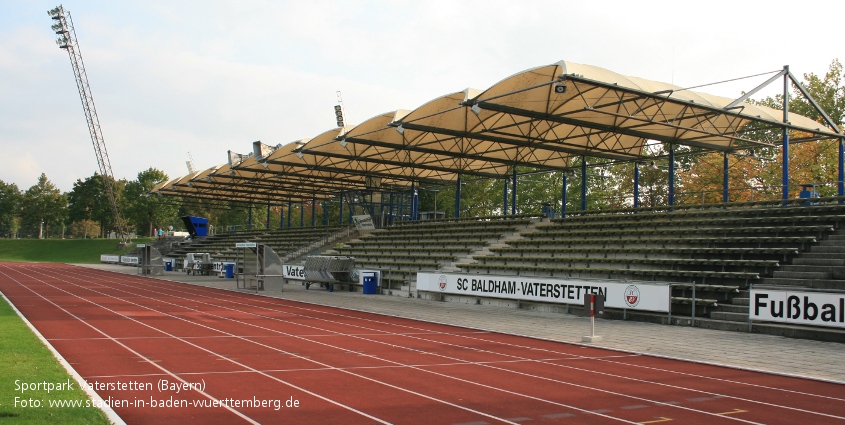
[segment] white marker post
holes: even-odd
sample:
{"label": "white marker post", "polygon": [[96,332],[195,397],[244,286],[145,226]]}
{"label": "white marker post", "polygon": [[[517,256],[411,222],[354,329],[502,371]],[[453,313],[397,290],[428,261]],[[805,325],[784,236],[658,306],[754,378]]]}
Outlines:
{"label": "white marker post", "polygon": [[582,342],[590,343],[601,342],[603,337],[595,335],[595,314],[598,309],[599,314],[603,314],[604,299],[602,295],[590,294],[585,294],[585,314],[589,314],[591,330],[589,336],[582,336]]}

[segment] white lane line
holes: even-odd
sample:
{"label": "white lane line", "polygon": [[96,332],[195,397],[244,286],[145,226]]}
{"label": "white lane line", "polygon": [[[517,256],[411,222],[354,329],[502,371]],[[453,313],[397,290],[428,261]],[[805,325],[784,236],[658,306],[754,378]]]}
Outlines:
{"label": "white lane line", "polygon": [[[714,396],[761,404],[771,407],[775,407],[797,411],[840,419],[845,419],[839,416],[803,409],[739,397],[716,393],[685,387],[671,385],[653,381],[634,378],[616,374],[601,373],[605,375],[623,379],[634,380],[640,382],[697,392]],[[442,335],[451,335],[463,338],[491,342],[523,348],[534,348],[529,347],[489,340],[471,336],[461,333],[460,334],[443,332]],[[418,337],[410,337],[440,344],[444,344],[467,349],[477,350],[471,347],[454,344],[450,344]],[[555,363],[543,363],[581,371],[591,371],[590,369],[586,369],[562,365]],[[361,318],[350,316],[345,316],[340,314],[320,311],[315,311],[316,313],[347,317],[357,320],[361,320]],[[583,356],[578,356],[574,354],[555,352],[557,354],[571,355],[581,358],[589,359],[591,357]],[[256,306],[246,303],[240,303],[242,304],[264,309],[268,309],[272,311],[281,312],[277,310]],[[274,317],[258,315],[261,317],[274,320],[283,320]],[[397,324],[391,324],[395,326],[410,328],[415,328],[410,326]],[[500,355],[504,354],[487,350],[479,350]],[[311,316],[301,316],[321,320],[327,320]],[[365,329],[371,329],[361,326],[351,324],[349,325]],[[228,308],[213,304],[208,304],[221,308]],[[770,388],[774,390],[791,391],[775,388]],[[815,394],[800,393],[812,396]],[[825,397],[827,396],[814,395],[820,397]],[[393,335],[395,333],[384,332]],[[383,343],[379,341],[372,341],[374,342]],[[149,290],[152,292],[161,293],[154,291]],[[200,294],[194,294],[203,296],[209,298]],[[283,308],[288,306],[279,306]],[[553,352],[552,350],[545,350]],[[367,340],[369,339],[361,338]]]}
{"label": "white lane line", "polygon": [[[230,359],[227,360],[232,363],[262,375],[340,407],[354,412],[383,424],[390,424],[388,422],[315,393],[275,377],[271,375],[262,373],[258,370],[245,365]],[[51,284],[41,281],[43,283],[56,289],[71,295],[114,314],[135,322],[149,328],[170,336],[171,338],[218,356],[225,357],[207,349],[187,341],[176,336],[135,319],[115,312],[115,311],[85,298]],[[185,380],[117,340],[111,339],[116,343],[120,345],[156,367],[182,382],[188,385],[188,381]],[[48,300],[52,304],[86,325],[96,330],[102,334],[107,335],[106,333],[91,325],[53,302]],[[225,403],[221,403],[221,406],[254,424],[258,423],[242,413],[230,407]],[[194,390],[219,403],[220,401],[212,396],[193,387]],[[53,276],[46,275],[71,285],[78,286],[72,283]],[[103,294],[112,298],[119,299],[119,298]],[[127,302],[128,304],[140,305]],[[33,278],[38,280],[36,277],[28,276]],[[87,288],[82,287],[80,288],[88,290]],[[36,271],[42,274],[47,274]]]}
{"label": "white lane line", "polygon": [[[534,399],[560,405],[559,403],[549,400],[542,399],[527,395],[517,393],[501,388],[463,379],[426,369],[414,368],[429,373],[464,382],[508,393],[515,394]],[[557,380],[550,380],[562,384],[592,390],[654,403],[659,405],[664,403],[658,401],[649,399],[588,386],[574,384]],[[219,308],[236,311],[240,313],[244,313],[270,320],[290,323],[289,321],[272,316],[266,316],[255,313],[247,312],[228,307],[218,305],[210,303],[204,303],[195,299],[190,299],[191,302],[198,302]],[[385,345],[404,348],[424,354],[429,354],[452,360],[461,361],[463,360],[422,350],[406,347],[402,347],[397,345],[359,337],[359,339]],[[716,415],[715,413],[703,411],[682,406],[664,404],[667,406],[688,410],[708,415]],[[582,409],[573,406],[563,405],[586,413],[601,414],[600,412]],[[494,368],[503,371],[528,376],[532,375],[501,368]],[[316,341],[312,342],[336,348],[347,351],[351,351],[343,348],[333,346]],[[410,337],[412,338],[442,344],[446,344],[441,342],[429,340],[418,337]],[[252,324],[252,326],[271,331],[282,332]],[[165,295],[164,293],[147,289],[145,289],[149,292]],[[304,316],[313,319],[324,321],[328,321],[327,319]],[[474,362],[465,362],[469,364],[478,364],[486,367],[485,364]],[[757,423],[755,422],[732,418],[739,421],[750,423]],[[238,322],[240,321],[222,316],[218,316],[224,319],[232,320]],[[167,295],[176,298],[189,300],[184,297],[180,297],[172,295]],[[297,324],[309,328],[317,328],[310,325]],[[139,295],[129,291],[124,291],[114,288],[119,291]],[[392,361],[378,358],[383,361],[394,362]],[[505,356],[518,357],[504,354],[499,354]],[[170,303],[181,308],[185,307]],[[457,346],[461,348],[468,348],[470,347]],[[394,335],[387,332],[386,335]],[[129,285],[118,284],[122,286],[127,286]],[[611,417],[615,420],[620,418]],[[136,286],[131,288],[138,289]],[[362,328],[361,326],[351,325]],[[374,359],[379,357],[372,356]]]}
{"label": "white lane line", "polygon": [[[1,270],[0,272],[22,287],[35,294],[76,320],[103,335],[108,336],[106,333],[95,327],[54,302],[42,296],[22,283],[18,280],[13,278]],[[164,368],[122,343],[113,339],[111,340],[128,351],[142,358],[155,367],[177,380],[188,385],[187,381]],[[258,425],[258,422],[236,410],[232,409],[227,406],[223,406],[228,410],[250,423]],[[219,400],[197,388],[193,387],[194,390],[210,399],[219,403]],[[31,276],[28,277],[39,280]]]}
{"label": "white lane line", "polygon": [[[434,401],[505,423],[517,424],[502,418],[417,392],[345,370],[302,356],[251,340],[184,318],[160,311],[153,308],[136,303],[73,283],[56,276],[52,276],[36,270],[39,274],[43,274],[81,289],[86,290],[158,313],[169,317],[231,336],[272,350],[318,364],[327,368],[345,373],[398,390]],[[390,423],[366,413],[335,401],[268,374],[264,374],[259,370],[228,358],[230,362],[245,368],[342,407],[384,424]],[[46,284],[88,302],[114,314],[119,315],[167,335],[171,334],[135,319],[118,313],[111,309],[73,293],[44,282]],[[275,332],[282,332],[225,317],[203,312],[204,314]],[[176,336],[172,334],[173,338],[187,344],[224,358],[226,357]],[[156,301],[182,308],[183,306],[147,296],[134,294],[136,298]],[[109,288],[127,293],[133,293],[114,288]],[[309,341],[295,335],[290,336]],[[195,309],[190,310],[199,311]]]}

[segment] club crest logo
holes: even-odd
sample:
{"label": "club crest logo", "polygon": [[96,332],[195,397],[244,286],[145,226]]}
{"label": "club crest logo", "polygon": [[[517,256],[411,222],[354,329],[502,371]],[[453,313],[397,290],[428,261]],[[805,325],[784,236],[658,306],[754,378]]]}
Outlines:
{"label": "club crest logo", "polygon": [[441,275],[439,278],[439,287],[441,291],[444,291],[446,289],[447,283],[447,278],[445,275]]}
{"label": "club crest logo", "polygon": [[637,306],[640,300],[640,292],[636,285],[629,285],[624,292],[624,299],[627,306],[632,308]]}

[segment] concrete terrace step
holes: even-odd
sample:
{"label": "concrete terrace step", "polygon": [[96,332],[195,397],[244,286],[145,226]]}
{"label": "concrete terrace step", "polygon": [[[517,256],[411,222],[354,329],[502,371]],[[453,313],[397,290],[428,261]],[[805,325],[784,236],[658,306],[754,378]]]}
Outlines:
{"label": "concrete terrace step", "polygon": [[756,283],[758,285],[771,285],[776,286],[780,285],[820,289],[845,289],[845,280],[815,279],[802,279],[780,278],[765,278]]}
{"label": "concrete terrace step", "polygon": [[718,308],[720,312],[731,313],[742,313],[747,315],[748,311],[748,304],[719,304]]}
{"label": "concrete terrace step", "polygon": [[810,253],[815,254],[819,253],[836,254],[845,254],[845,246],[814,246],[810,249]]}
{"label": "concrete terrace step", "polygon": [[831,258],[821,258],[809,257],[809,253],[804,256],[796,258],[792,261],[792,266],[781,266],[781,269],[785,270],[786,267],[805,266],[803,265],[812,266],[845,266],[845,259]]}
{"label": "concrete terrace step", "polygon": [[784,271],[778,270],[773,273],[773,278],[778,279],[832,279],[832,272],[802,271]]}
{"label": "concrete terrace step", "polygon": [[779,271],[786,272],[814,272],[837,273],[845,273],[845,266],[812,265],[792,264],[794,265],[787,265],[780,267]]}
{"label": "concrete terrace step", "polygon": [[744,313],[738,312],[714,311],[710,313],[710,318],[714,320],[718,320],[747,323],[748,319],[748,314],[747,309]]}

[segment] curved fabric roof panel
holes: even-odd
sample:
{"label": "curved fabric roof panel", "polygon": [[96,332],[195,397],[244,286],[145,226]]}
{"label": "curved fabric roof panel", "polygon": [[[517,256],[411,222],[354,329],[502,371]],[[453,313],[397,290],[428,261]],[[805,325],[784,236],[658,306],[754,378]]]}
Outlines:
{"label": "curved fabric roof panel", "polygon": [[[735,148],[739,142],[742,146],[764,144],[746,136],[746,131],[781,128],[778,118],[782,112],[744,102],[727,110],[734,100],[683,89],[674,85],[626,76],[598,67],[564,61],[522,72],[503,80],[464,104],[476,113],[480,124],[476,130],[478,137],[494,134],[529,139],[537,143],[558,144],[577,149],[586,156],[604,156],[611,154],[639,155],[644,145],[650,140],[721,150]],[[836,136],[835,132],[808,118],[791,113],[791,129],[818,139]]]}
{"label": "curved fabric roof panel", "polygon": [[[159,193],[186,192],[205,187],[216,193],[249,198],[308,199],[315,195],[344,191],[409,186],[411,181],[444,183],[453,182],[462,174],[496,178],[507,176],[515,165],[556,170],[568,170],[572,156],[598,157],[613,161],[641,160],[643,148],[652,140],[720,151],[770,144],[755,137],[766,130],[774,141],[782,128],[790,129],[792,142],[839,138],[837,131],[798,114],[789,114],[790,123],[782,123],[782,111],[686,89],[670,84],[626,76],[598,67],[562,61],[516,73],[485,90],[468,89],[439,97],[411,111],[399,110],[380,114],[354,127],[334,128],[314,137],[280,147],[263,159],[249,158],[233,167],[225,165],[170,181],[157,189]],[[769,80],[789,74],[787,70]]]}
{"label": "curved fabric roof panel", "polygon": [[312,155],[318,167],[340,170],[385,179],[400,179],[409,182],[413,180],[420,181],[440,182],[457,181],[457,172],[468,167],[447,155],[436,159],[428,154],[423,154],[387,146],[379,146],[357,143],[346,136],[357,129],[379,128],[383,129],[399,115],[404,115],[404,111],[399,110],[378,115],[351,129],[349,133],[331,130],[311,139],[301,152],[305,155]]}
{"label": "curved fabric roof panel", "polygon": [[[450,171],[489,177],[500,177],[508,174],[512,165],[529,163],[533,166],[555,169],[564,169],[568,167],[568,155],[558,149],[544,149],[528,141],[510,137],[502,142],[495,134],[484,137],[469,137],[478,125],[475,115],[460,104],[480,92],[473,89],[468,89],[432,100],[411,112],[399,111],[392,115],[383,114],[353,128],[342,137],[344,142],[368,146],[384,152],[400,152],[413,167],[420,167],[431,170]],[[315,154],[323,154],[323,150],[314,150]],[[360,147],[361,152],[367,152],[367,147]],[[402,127],[393,124],[401,121]]]}
{"label": "curved fabric roof panel", "polygon": [[[329,162],[326,158],[299,152],[312,144],[312,141],[321,142],[330,141],[339,134],[340,129],[334,129],[326,132],[314,139],[304,139],[281,147],[261,161],[251,160],[245,161],[235,169],[245,169],[261,172],[268,176],[276,175],[283,178],[324,186],[325,190],[335,193],[345,190],[358,189],[365,189],[373,183],[370,174],[361,171],[359,165],[343,162],[338,165]],[[404,186],[408,183],[391,175],[386,175],[380,184],[391,187]]]}

